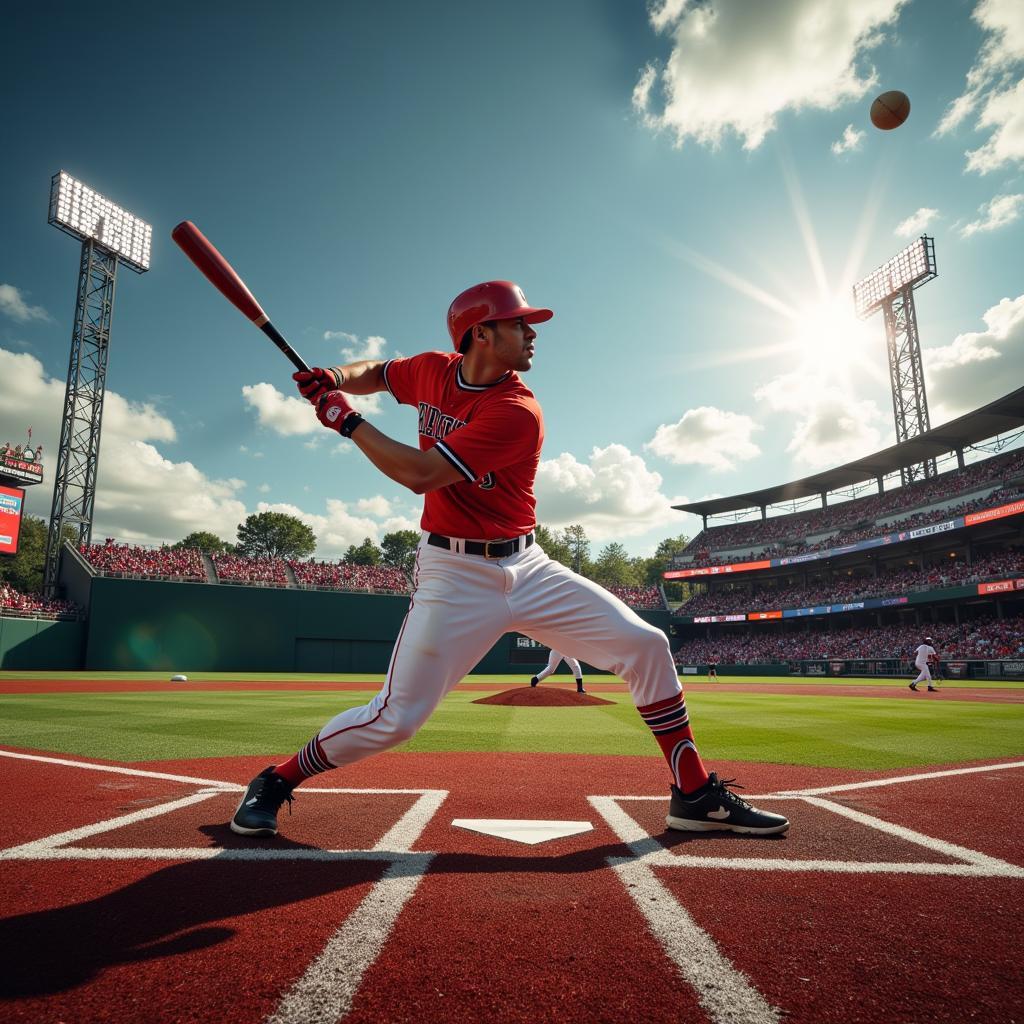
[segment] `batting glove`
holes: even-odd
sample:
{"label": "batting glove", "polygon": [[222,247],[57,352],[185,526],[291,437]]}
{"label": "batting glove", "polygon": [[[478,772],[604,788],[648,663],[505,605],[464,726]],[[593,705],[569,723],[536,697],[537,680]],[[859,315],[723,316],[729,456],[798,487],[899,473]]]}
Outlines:
{"label": "batting glove", "polygon": [[335,389],[322,395],[317,404],[317,417],[324,426],[336,431],[344,437],[350,437],[353,432],[363,421],[363,417],[351,406],[344,393]]}
{"label": "batting glove", "polygon": [[331,391],[339,389],[344,381],[344,373],[340,368],[334,367],[322,368],[314,367],[308,371],[298,371],[292,375],[302,396],[315,405],[322,396]]}

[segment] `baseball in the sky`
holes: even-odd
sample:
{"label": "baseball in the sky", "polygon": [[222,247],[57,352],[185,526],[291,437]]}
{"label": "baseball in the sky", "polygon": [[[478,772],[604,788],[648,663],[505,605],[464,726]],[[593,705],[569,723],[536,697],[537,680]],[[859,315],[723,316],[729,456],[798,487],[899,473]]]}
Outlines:
{"label": "baseball in the sky", "polygon": [[870,119],[876,128],[887,131],[898,127],[903,124],[909,115],[910,109],[910,101],[906,94],[898,90],[892,90],[879,95],[873,102],[870,109]]}

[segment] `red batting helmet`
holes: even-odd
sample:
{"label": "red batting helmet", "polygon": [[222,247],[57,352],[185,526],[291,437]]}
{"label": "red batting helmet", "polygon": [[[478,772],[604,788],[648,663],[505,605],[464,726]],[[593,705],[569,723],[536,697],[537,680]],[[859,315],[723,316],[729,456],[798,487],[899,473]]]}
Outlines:
{"label": "red batting helmet", "polygon": [[552,319],[553,313],[550,309],[530,307],[522,289],[512,281],[499,281],[483,282],[462,292],[452,302],[447,315],[448,328],[454,346],[457,351],[467,330],[485,321],[522,318],[528,323],[539,323]]}

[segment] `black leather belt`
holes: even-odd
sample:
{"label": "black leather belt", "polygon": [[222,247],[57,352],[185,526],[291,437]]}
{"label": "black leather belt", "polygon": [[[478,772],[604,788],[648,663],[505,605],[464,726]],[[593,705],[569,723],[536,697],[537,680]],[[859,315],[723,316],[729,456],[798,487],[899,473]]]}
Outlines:
{"label": "black leather belt", "polygon": [[481,542],[469,540],[461,542],[445,536],[431,533],[426,540],[428,544],[448,550],[461,553],[481,556],[492,559],[498,559],[507,557],[527,548],[533,544],[535,539],[533,532],[521,538]]}

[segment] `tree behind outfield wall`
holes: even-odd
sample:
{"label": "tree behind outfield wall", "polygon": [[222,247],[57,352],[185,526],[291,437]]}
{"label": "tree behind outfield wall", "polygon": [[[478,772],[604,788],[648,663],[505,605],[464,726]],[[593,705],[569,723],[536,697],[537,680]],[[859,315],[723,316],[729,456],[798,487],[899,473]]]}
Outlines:
{"label": "tree behind outfield wall", "polygon": [[378,566],[383,559],[382,550],[367,536],[360,545],[350,545],[345,554],[344,560],[352,564],[364,566]]}
{"label": "tree behind outfield wall", "polygon": [[635,560],[630,557],[622,543],[612,542],[601,549],[593,564],[593,580],[603,586],[636,586],[640,584],[641,578]]}
{"label": "tree behind outfield wall", "polygon": [[550,530],[539,523],[535,528],[535,541],[550,558],[566,566],[572,566],[572,552],[563,535],[557,530]]}
{"label": "tree behind outfield wall", "polygon": [[414,570],[416,549],[421,536],[418,531],[410,530],[398,530],[384,535],[381,542],[381,548],[384,564],[394,567],[411,576]]}
{"label": "tree behind outfield wall", "polygon": [[644,582],[657,586],[663,583],[666,596],[672,601],[682,601],[689,597],[692,591],[690,584],[677,580],[667,581],[663,579],[663,572],[673,568],[672,561],[673,557],[682,552],[691,540],[683,534],[661,540],[652,558],[648,559]]}
{"label": "tree behind outfield wall", "polygon": [[175,549],[194,549],[210,554],[220,554],[231,550],[233,546],[229,544],[211,532],[207,531],[197,531],[190,534],[172,546]]}
{"label": "tree behind outfield wall", "polygon": [[569,550],[569,567],[579,574],[589,577],[592,575],[592,566],[589,555],[590,549],[590,542],[582,525],[574,524],[565,528],[562,535],[563,539]]}
{"label": "tree behind outfield wall", "polygon": [[238,542],[236,548],[238,554],[249,557],[302,559],[311,555],[316,546],[316,538],[311,528],[295,517],[285,513],[267,511],[250,515],[238,528]]}

